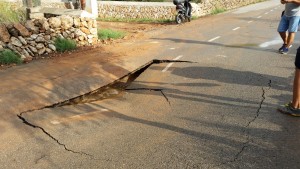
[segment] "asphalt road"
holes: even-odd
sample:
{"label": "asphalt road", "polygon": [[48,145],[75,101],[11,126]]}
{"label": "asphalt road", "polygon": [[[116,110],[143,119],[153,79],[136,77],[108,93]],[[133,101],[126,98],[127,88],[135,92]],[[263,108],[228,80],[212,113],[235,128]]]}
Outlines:
{"label": "asphalt road", "polygon": [[299,132],[299,119],[278,113],[275,108],[291,100],[292,83],[294,67],[293,63],[296,50],[299,45],[298,36],[289,54],[285,55],[278,54],[277,50],[282,43],[276,30],[283,6],[276,0],[272,0],[221,14],[202,18],[177,27],[178,29],[166,31],[161,35],[145,40],[139,43],[160,43],[160,48],[155,51],[149,50],[149,55],[162,60],[178,60],[190,62],[180,62],[153,64],[138,77],[124,90],[112,90],[111,93],[118,95],[108,99],[82,104],[52,108],[46,108],[21,115],[30,125],[21,124],[14,127],[21,127],[23,143],[16,144],[13,140],[2,144],[0,156],[0,168],[166,168],[286,168],[291,169],[300,167]]}

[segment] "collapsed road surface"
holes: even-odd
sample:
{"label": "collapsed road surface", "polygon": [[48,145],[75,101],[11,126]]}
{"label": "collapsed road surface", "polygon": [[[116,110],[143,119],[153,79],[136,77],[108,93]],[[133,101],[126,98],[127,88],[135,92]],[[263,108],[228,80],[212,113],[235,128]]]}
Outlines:
{"label": "collapsed road surface", "polygon": [[[139,72],[132,73],[112,84],[75,95],[54,103],[17,112],[10,116],[5,116],[0,130],[3,134],[1,139],[0,168],[7,168],[298,168],[300,152],[297,148],[299,144],[299,119],[280,114],[276,110],[279,105],[290,101],[293,75],[293,64],[296,48],[292,48],[288,55],[277,54],[277,49],[282,45],[276,30],[282,8],[277,0],[273,0],[242,8],[219,15],[202,18],[183,25],[177,26],[156,36],[143,40],[139,43],[160,44],[153,49],[149,48],[143,59],[149,62],[153,59],[168,61],[155,64],[148,64]],[[130,58],[124,65],[133,62],[134,58]],[[296,41],[294,46],[298,46],[300,42]]]}

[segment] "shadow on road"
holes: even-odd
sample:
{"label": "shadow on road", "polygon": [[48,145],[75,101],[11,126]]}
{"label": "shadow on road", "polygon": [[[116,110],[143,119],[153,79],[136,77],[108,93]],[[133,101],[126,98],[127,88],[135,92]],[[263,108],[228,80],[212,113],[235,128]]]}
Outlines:
{"label": "shadow on road", "polygon": [[230,48],[243,49],[247,49],[259,51],[272,52],[272,53],[277,52],[277,50],[264,48],[259,48],[258,44],[237,44],[227,45],[219,43],[213,42],[204,41],[192,40],[185,39],[167,38],[153,38],[151,39],[157,40],[174,41],[172,42],[179,43],[189,43],[205,45],[219,46],[224,47]]}

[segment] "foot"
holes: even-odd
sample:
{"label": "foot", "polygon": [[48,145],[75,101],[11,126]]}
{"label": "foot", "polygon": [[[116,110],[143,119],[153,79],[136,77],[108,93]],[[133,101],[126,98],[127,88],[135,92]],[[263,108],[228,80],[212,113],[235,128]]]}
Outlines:
{"label": "foot", "polygon": [[283,49],[286,45],[284,44],[277,50],[281,53]]}
{"label": "foot", "polygon": [[291,103],[286,103],[288,104],[283,105],[279,108],[278,109],[279,112],[293,116],[298,117],[300,117],[300,109],[293,108]]}
{"label": "foot", "polygon": [[283,47],[281,51],[279,52],[282,54],[287,54],[289,50],[289,48],[287,47]]}

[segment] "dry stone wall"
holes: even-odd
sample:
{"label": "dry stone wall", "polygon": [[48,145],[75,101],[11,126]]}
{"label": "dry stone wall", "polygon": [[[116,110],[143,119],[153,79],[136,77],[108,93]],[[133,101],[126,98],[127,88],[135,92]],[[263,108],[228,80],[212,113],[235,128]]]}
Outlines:
{"label": "dry stone wall", "polygon": [[[176,12],[175,5],[171,2],[152,2],[154,3],[146,2],[129,2],[121,1],[123,2],[115,1],[98,1],[99,18],[130,18],[135,19],[139,18],[160,19],[173,19]],[[197,4],[191,3],[193,8],[192,15],[197,17],[206,15],[210,14],[213,10],[217,8],[224,9],[232,9],[254,3],[261,1],[262,0],[202,0],[202,2]]]}
{"label": "dry stone wall", "polygon": [[172,19],[176,10],[174,7],[173,3],[160,3],[158,2],[154,3],[146,2],[148,3],[142,2],[131,2],[105,1],[100,1],[102,2],[98,2],[99,17],[102,18],[132,18],[136,19],[143,18],[164,19]]}
{"label": "dry stone wall", "polygon": [[[139,18],[160,19],[174,19],[174,14],[176,13],[175,6],[172,2],[139,2],[117,1],[98,1],[99,18],[130,18],[135,19]],[[202,3],[192,3],[193,8],[192,13],[193,16],[204,16],[210,14],[213,10],[217,8],[222,9],[228,9],[226,10],[232,9],[243,6],[262,1],[263,0],[202,0]],[[41,0],[41,7],[60,8],[68,8],[68,1],[62,0]],[[6,0],[16,4],[16,6],[23,5],[22,0]]]}
{"label": "dry stone wall", "polygon": [[23,24],[19,23],[11,24],[8,25],[0,24],[0,51],[5,49],[9,49],[14,51],[20,55],[22,59],[26,60],[30,60],[37,56],[44,55],[52,53],[56,51],[56,47],[54,45],[54,40],[57,38],[64,38],[71,39],[76,41],[78,46],[82,46],[89,45],[97,43],[98,39],[97,34],[97,22],[95,19],[87,18],[81,18],[66,16],[62,16],[58,17],[54,17],[47,19],[40,19],[30,20]]}
{"label": "dry stone wall", "polygon": [[56,8],[60,8],[67,9],[68,8],[67,3],[59,2],[55,2],[41,1],[41,6],[43,7]]}
{"label": "dry stone wall", "polygon": [[227,10],[236,8],[247,5],[259,2],[261,2],[261,0],[202,0],[202,2],[198,4],[198,5],[201,10],[201,16],[203,15],[207,15],[211,13],[211,11],[217,8],[221,9],[225,9]]}
{"label": "dry stone wall", "polygon": [[[66,0],[67,1],[57,0],[41,0],[41,2],[39,4],[43,7],[60,8],[67,8],[66,4],[67,4],[68,1]],[[8,2],[9,2],[15,6],[20,8],[21,7],[26,7],[26,3],[24,1],[26,0],[4,0]],[[33,1],[33,5],[36,6],[37,4],[36,5]]]}

